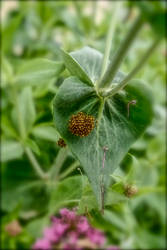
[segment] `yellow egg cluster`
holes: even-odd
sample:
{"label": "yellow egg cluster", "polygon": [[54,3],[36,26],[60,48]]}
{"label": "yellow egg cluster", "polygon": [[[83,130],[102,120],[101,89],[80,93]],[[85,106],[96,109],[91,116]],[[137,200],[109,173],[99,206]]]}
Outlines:
{"label": "yellow egg cluster", "polygon": [[61,138],[57,141],[58,146],[62,147],[66,147],[66,145],[65,141]]}
{"label": "yellow egg cluster", "polygon": [[88,136],[93,129],[95,125],[95,118],[93,116],[89,115],[86,114],[82,112],[78,112],[76,115],[72,115],[69,121],[69,129],[71,133],[77,136],[83,137]]}

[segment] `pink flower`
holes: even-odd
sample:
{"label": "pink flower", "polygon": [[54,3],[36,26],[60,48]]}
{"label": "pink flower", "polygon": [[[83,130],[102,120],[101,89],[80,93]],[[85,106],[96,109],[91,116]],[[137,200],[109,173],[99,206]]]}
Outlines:
{"label": "pink flower", "polygon": [[82,248],[71,246],[70,244],[66,244],[64,245],[62,250],[84,250]]}
{"label": "pink flower", "polygon": [[59,238],[58,235],[57,236],[53,228],[45,228],[44,231],[44,237],[50,241],[55,242],[57,242]]}
{"label": "pink flower", "polygon": [[69,226],[70,225],[62,223],[58,223],[53,225],[55,226],[53,227],[55,234],[59,236],[60,237],[63,235]]}
{"label": "pink flower", "polygon": [[68,217],[69,211],[67,208],[64,208],[60,210],[60,215],[63,217]]}
{"label": "pink flower", "polygon": [[105,242],[105,237],[103,233],[98,230],[92,228],[90,229],[89,229],[87,234],[89,239],[94,243],[99,246],[102,246]]}
{"label": "pink flower", "polygon": [[63,246],[63,250],[73,250],[71,246],[72,245],[66,244]]}
{"label": "pink flower", "polygon": [[61,213],[62,218],[68,221],[75,221],[76,219],[76,215],[75,211],[71,211],[65,208],[64,208],[60,210],[60,215]]}
{"label": "pink flower", "polygon": [[74,245],[77,243],[78,236],[77,232],[71,231],[73,232],[68,233],[67,238],[68,236],[68,243]]}
{"label": "pink flower", "polygon": [[82,216],[79,220],[77,225],[77,229],[79,233],[83,233],[87,232],[90,227],[89,222],[88,224],[87,218],[86,218]]}
{"label": "pink flower", "polygon": [[50,250],[51,250],[51,245],[48,239],[44,238],[42,239],[38,239],[34,245],[33,248],[33,250],[47,250],[45,249]]}
{"label": "pink flower", "polygon": [[117,246],[116,246],[112,245],[114,246],[110,246],[106,249],[109,250],[119,250],[121,249]]}
{"label": "pink flower", "polygon": [[103,233],[99,230],[93,228],[89,223],[86,217],[77,215],[75,211],[71,211],[65,208],[60,210],[60,218],[52,216],[51,220],[52,226],[44,229],[43,238],[37,240],[33,247],[33,250],[51,250],[55,249],[70,250],[97,249],[118,250],[120,249],[115,246],[111,246],[107,249],[104,244],[106,239]]}
{"label": "pink flower", "polygon": [[61,222],[61,219],[54,216],[51,217],[51,222],[53,223],[57,223]]}

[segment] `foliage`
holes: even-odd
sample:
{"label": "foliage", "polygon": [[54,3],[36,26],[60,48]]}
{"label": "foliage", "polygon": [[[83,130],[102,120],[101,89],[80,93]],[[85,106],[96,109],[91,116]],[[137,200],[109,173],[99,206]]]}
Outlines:
{"label": "foliage", "polygon": [[[104,100],[96,94],[96,90],[92,87],[88,87],[86,83],[87,78],[91,82],[88,76],[94,79],[98,78],[100,59],[103,56],[96,51],[86,47],[86,48],[72,54],[82,68],[81,71],[82,73],[86,67],[90,70],[85,80],[84,75],[80,74],[79,66],[77,72],[78,77],[70,77],[65,80],[57,92],[54,103],[54,118],[56,127],[69,146],[72,152],[76,155],[85,171],[91,183],[98,200],[99,204],[102,199],[101,194],[101,185],[103,185],[106,190],[110,182],[110,176],[118,165],[128,150],[130,146],[143,131],[150,121],[152,116],[151,103],[149,99],[149,92],[144,85],[138,81],[129,83],[126,89],[126,92],[111,99]],[[95,117],[97,124],[96,128],[92,131],[90,135],[85,138],[80,138],[73,135],[71,133],[68,129],[68,122],[71,115],[78,111],[82,111]],[[130,118],[127,116],[127,102],[134,99],[138,101],[137,106],[131,111]],[[109,148],[106,154],[104,170],[102,166],[104,152],[103,147]],[[67,59],[68,69],[74,74],[73,68],[70,70],[70,62],[68,65],[68,59],[65,58],[65,63]],[[79,78],[84,80],[80,82]]]}
{"label": "foliage", "polygon": [[[165,93],[165,54],[164,39],[160,42],[159,46],[152,54],[146,64],[128,84],[125,88],[111,97],[103,97],[97,86],[100,77],[105,44],[106,35],[114,9],[110,3],[106,3],[107,8],[103,7],[103,1],[84,2],[56,1],[20,1],[15,8],[10,10],[6,15],[2,23],[2,38],[1,105],[2,112],[1,121],[2,138],[1,161],[2,215],[2,249],[23,249],[30,248],[37,238],[41,237],[43,229],[49,224],[50,216],[56,215],[62,207],[72,208],[77,207],[78,214],[86,214],[93,226],[104,232],[107,236],[109,244],[117,245],[123,249],[163,249],[165,245],[165,146]],[[155,20],[156,32],[159,24],[164,31],[163,19],[159,13],[165,11],[161,6],[164,2],[156,3],[159,8],[154,8],[154,2],[143,1],[141,5],[137,1],[129,7],[125,1],[120,8],[124,11],[126,15],[118,19],[117,29],[114,34],[112,46],[107,66],[112,59],[122,39],[126,34],[134,18],[136,8],[142,8],[145,20]],[[155,32],[149,27],[145,25],[140,32],[119,70],[111,83],[113,87],[117,86],[132,69],[154,38]],[[94,129],[88,136],[81,138],[71,134],[68,128],[69,117],[81,111],[92,115],[96,120]],[[14,220],[19,221],[23,231],[13,238],[5,227]],[[127,186],[135,186],[139,191],[130,198],[125,191]],[[61,149],[57,143],[59,138],[63,138],[67,146]],[[128,116],[127,104],[133,100],[137,100],[136,105],[130,105]],[[99,212],[99,205],[104,206],[104,213]],[[2,7],[7,3],[3,0]]]}

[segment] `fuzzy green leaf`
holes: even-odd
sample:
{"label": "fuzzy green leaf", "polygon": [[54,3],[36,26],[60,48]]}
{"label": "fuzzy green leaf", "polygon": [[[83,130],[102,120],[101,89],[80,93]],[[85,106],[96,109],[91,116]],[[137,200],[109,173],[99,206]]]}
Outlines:
{"label": "fuzzy green leaf", "polygon": [[51,197],[49,205],[49,214],[51,215],[56,212],[62,207],[66,206],[69,204],[78,203],[81,197],[82,193],[82,177],[80,176],[73,176],[64,180],[57,185],[52,187],[51,192]]}
{"label": "fuzzy green leaf", "polygon": [[64,62],[66,67],[72,75],[75,75],[80,79],[87,83],[89,84],[87,85],[93,85],[93,84],[87,73],[86,73],[79,63],[73,56],[69,54],[64,51],[62,51],[62,54]]}
{"label": "fuzzy green leaf", "polygon": [[[133,81],[125,88],[126,92],[120,94],[116,94],[112,99],[102,100],[96,93],[94,89],[75,77],[71,77],[66,79],[59,89],[54,101],[54,119],[56,127],[61,136],[65,139],[70,149],[80,162],[91,184],[99,204],[102,204],[102,195],[101,188],[103,185],[106,190],[110,182],[110,176],[128,151],[133,142],[143,133],[146,127],[150,123],[152,116],[152,110],[150,93],[146,86],[139,81]],[[96,117],[97,124],[91,133],[86,137],[81,138],[72,134],[68,129],[68,125],[71,115],[81,111]],[[130,105],[130,116],[127,115],[127,105],[132,99],[137,101],[136,105]],[[104,168],[102,168],[104,153],[103,147],[107,147],[108,151],[106,152]]]}
{"label": "fuzzy green leaf", "polygon": [[[100,78],[102,63],[103,58],[103,54],[96,50],[87,46],[79,50],[72,52],[69,54],[63,51],[62,50],[62,54],[64,61],[65,65],[72,75],[76,76],[82,81],[92,86]],[[114,83],[118,83],[123,79],[124,75],[122,72],[118,72],[113,80]]]}
{"label": "fuzzy green leaf", "polygon": [[98,51],[94,49],[87,46],[77,51],[71,52],[70,54],[80,65],[89,77],[93,83],[97,80],[99,79],[101,71],[103,55]]}

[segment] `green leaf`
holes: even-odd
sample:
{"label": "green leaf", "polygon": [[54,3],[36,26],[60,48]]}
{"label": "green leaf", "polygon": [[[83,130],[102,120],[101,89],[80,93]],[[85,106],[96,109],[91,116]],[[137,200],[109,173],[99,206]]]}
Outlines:
{"label": "green leaf", "polygon": [[[79,203],[78,208],[80,213],[84,213],[86,207],[87,211],[91,211],[93,209],[98,209],[98,205],[96,199],[90,186],[91,185],[86,185],[83,190],[83,194]],[[127,200],[126,196],[119,190],[116,190],[115,192],[115,187],[114,189],[112,185],[112,188],[109,188],[106,196],[106,200],[105,205],[108,206],[112,206],[113,204],[117,204],[121,202],[123,202]]]}
{"label": "green leaf", "polygon": [[112,190],[114,189],[109,188],[108,192],[106,196],[106,205],[109,206],[113,206],[111,205],[116,204],[127,201],[128,200],[126,196],[121,192],[117,191]]}
{"label": "green leaf", "polygon": [[[23,183],[16,184],[16,187],[11,188],[9,187],[4,187],[2,193],[2,209],[9,212],[16,208],[19,204],[20,208],[19,212],[20,216],[24,216],[27,212],[33,212],[33,214],[37,214],[46,211],[48,205],[49,199],[49,194],[45,185],[42,183],[38,181],[32,181],[31,179],[31,182]],[[41,203],[43,203],[43,206],[41,206]]]}
{"label": "green leaf", "polygon": [[94,84],[99,78],[101,73],[103,54],[98,51],[94,49],[87,46],[77,51],[73,52],[70,53],[70,54],[80,65],[89,77]]}
{"label": "green leaf", "polygon": [[35,126],[32,131],[32,134],[37,137],[41,139],[54,142],[58,140],[60,137],[60,136],[54,127],[42,124],[41,125]]}
{"label": "green leaf", "polygon": [[2,170],[2,180],[1,178],[2,183],[1,188],[2,186],[2,210],[10,212],[14,209],[19,206],[19,216],[26,216],[26,213],[32,214],[44,212],[49,204],[49,195],[48,188],[44,182],[40,180],[36,180],[36,176],[33,170],[28,161],[24,159],[15,160],[10,162],[7,162]]}
{"label": "green leaf", "polygon": [[5,87],[9,82],[12,78],[13,76],[13,69],[10,63],[6,57],[4,57],[6,56],[2,57],[2,87]]}
{"label": "green leaf", "polygon": [[36,58],[38,59],[35,59],[27,61],[21,65],[17,73],[17,75],[15,81],[18,83],[22,84],[26,84],[39,85],[40,83],[47,82],[59,75],[64,69],[64,66],[62,62],[57,62],[46,59],[42,59]]}
{"label": "green leaf", "polygon": [[[77,157],[85,171],[96,195],[99,205],[102,201],[101,187],[107,188],[110,182],[110,176],[128,151],[130,147],[143,132],[150,122],[152,117],[152,109],[150,91],[141,81],[135,80],[129,83],[124,92],[116,95],[111,99],[102,99],[96,94],[95,90],[75,77],[71,77],[66,79],[59,89],[55,98],[53,111],[55,124],[57,129],[60,134],[66,141],[73,154]],[[81,138],[71,134],[68,128],[69,120],[72,114],[75,114],[81,111],[93,116],[97,120],[97,124],[91,133],[86,137]],[[127,116],[127,103],[132,100],[136,100],[137,104],[130,107],[130,117]],[[103,147],[107,147],[108,151],[106,152],[104,169],[102,166],[104,155]]]}
{"label": "green leaf", "polygon": [[13,125],[10,119],[4,114],[2,114],[1,119],[1,128],[3,133],[5,137],[7,137],[15,139],[19,136],[18,135],[14,127],[13,126]]}
{"label": "green leaf", "polygon": [[9,51],[11,51],[15,36],[16,36],[17,31],[19,28],[21,21],[22,23],[23,17],[23,13],[23,12],[19,14],[21,15],[17,15],[14,17],[13,15],[12,22],[11,21],[7,22],[7,24],[2,27],[2,49],[4,53],[9,53]]}
{"label": "green leaf", "polygon": [[62,50],[62,54],[64,62],[66,67],[70,72],[73,76],[74,75],[78,76],[78,78],[84,81],[89,85],[93,85],[93,84],[91,80],[87,74],[78,62],[71,55]]}
{"label": "green leaf", "polygon": [[97,201],[91,188],[90,185],[88,185],[84,188],[83,193],[83,194],[80,201],[78,205],[78,212],[82,214],[85,213],[85,210],[90,211],[93,209],[97,209],[98,207]]}
{"label": "green leaf", "polygon": [[31,129],[36,117],[36,113],[35,106],[32,94],[32,90],[31,87],[25,87],[21,92],[17,98],[15,107],[14,107],[12,115],[13,120],[16,126],[17,127],[18,127],[23,137],[26,137],[28,133]]}
{"label": "green leaf", "polygon": [[38,218],[34,220],[29,223],[28,224],[26,227],[26,229],[33,238],[43,237],[42,236],[44,228],[50,224],[49,221],[50,223],[50,217],[49,219],[46,215],[46,217]]}
{"label": "green leaf", "polygon": [[105,210],[104,213],[104,219],[112,224],[115,227],[120,229],[118,230],[123,230],[123,231],[127,229],[127,226],[123,217],[121,218],[120,219],[120,214],[117,214],[111,211],[107,210]]}
{"label": "green leaf", "polygon": [[67,178],[61,182],[56,186],[52,187],[51,194],[51,198],[49,206],[49,214],[51,215],[56,212],[62,207],[66,206],[69,204],[78,203],[80,198],[81,198],[82,192],[82,177],[80,176],[75,176]]}
{"label": "green leaf", "polygon": [[[63,57],[65,65],[72,75],[76,76],[82,81],[92,86],[100,77],[102,64],[103,56],[100,52],[94,49],[87,46],[79,50],[72,52],[69,54],[63,51],[62,52]],[[123,79],[124,75],[122,72],[118,72],[113,80],[114,83],[118,83]]]}
{"label": "green leaf", "polygon": [[1,154],[1,161],[3,162],[8,161],[22,157],[23,153],[23,148],[21,144],[19,142],[15,141],[2,141]]}

